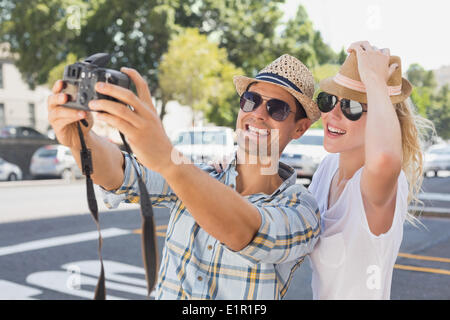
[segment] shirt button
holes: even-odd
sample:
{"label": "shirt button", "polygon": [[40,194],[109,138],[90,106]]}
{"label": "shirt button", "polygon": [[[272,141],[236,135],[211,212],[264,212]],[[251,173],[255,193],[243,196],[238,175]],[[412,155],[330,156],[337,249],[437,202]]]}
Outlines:
{"label": "shirt button", "polygon": [[207,248],[208,250],[212,250],[213,246],[212,248],[212,245],[208,245]]}
{"label": "shirt button", "polygon": [[199,275],[197,279],[199,280],[197,281],[202,281],[204,279],[200,276]]}

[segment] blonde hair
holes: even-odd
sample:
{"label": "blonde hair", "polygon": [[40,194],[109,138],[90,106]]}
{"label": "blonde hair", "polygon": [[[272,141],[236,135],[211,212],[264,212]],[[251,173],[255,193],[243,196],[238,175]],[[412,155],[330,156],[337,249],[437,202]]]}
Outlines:
{"label": "blonde hair", "polygon": [[[422,146],[425,138],[431,134],[435,134],[435,129],[433,123],[429,120],[419,115],[411,104],[405,101],[395,104],[396,113],[401,127],[402,148],[403,156],[402,169],[406,176],[409,185],[408,200],[408,204],[419,205],[423,205],[422,201],[419,200],[418,195],[421,189],[424,176],[423,167],[423,153]],[[420,223],[414,214],[408,212],[406,220],[414,225],[418,222]]]}

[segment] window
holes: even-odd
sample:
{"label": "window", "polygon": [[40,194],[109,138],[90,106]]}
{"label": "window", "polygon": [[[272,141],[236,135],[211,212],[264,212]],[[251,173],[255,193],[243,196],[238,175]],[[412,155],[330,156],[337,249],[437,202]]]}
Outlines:
{"label": "window", "polygon": [[37,152],[37,156],[40,158],[53,158],[57,156],[57,149],[41,149],[41,150]]}
{"label": "window", "polygon": [[3,64],[0,63],[0,89],[2,89],[4,84],[3,83]]}
{"label": "window", "polygon": [[30,138],[37,138],[39,139],[46,138],[46,137],[37,131],[31,128],[27,127],[21,127],[20,126],[18,135],[19,137]]}
{"label": "window", "polygon": [[292,144],[315,145],[323,145],[323,143],[324,137],[322,136],[306,135],[304,135],[298,139],[292,141]]}
{"label": "window", "polygon": [[183,132],[179,135],[177,141],[174,143],[177,145],[188,145],[211,144],[226,145],[226,136],[225,132],[217,131],[197,131],[195,132],[192,131],[188,132]]}
{"label": "window", "polygon": [[31,127],[35,127],[36,125],[36,118],[35,109],[35,105],[34,103],[30,103],[28,104],[29,114],[29,122]]}
{"label": "window", "polygon": [[5,107],[3,103],[0,103],[0,127],[6,126],[5,125]]}

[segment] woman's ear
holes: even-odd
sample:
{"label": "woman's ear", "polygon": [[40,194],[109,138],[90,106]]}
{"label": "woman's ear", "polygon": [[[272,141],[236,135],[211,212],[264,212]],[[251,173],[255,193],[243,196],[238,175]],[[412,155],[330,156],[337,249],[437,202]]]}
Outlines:
{"label": "woman's ear", "polygon": [[296,139],[300,138],[311,125],[311,120],[308,118],[304,118],[297,120],[297,121],[295,125],[295,130],[292,136],[292,139]]}

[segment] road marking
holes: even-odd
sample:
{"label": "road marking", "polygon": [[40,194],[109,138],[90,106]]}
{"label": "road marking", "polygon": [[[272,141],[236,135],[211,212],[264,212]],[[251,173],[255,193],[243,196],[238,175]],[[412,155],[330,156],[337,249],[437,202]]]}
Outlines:
{"label": "road marking", "polygon": [[[60,266],[67,271],[43,271],[33,273],[27,276],[26,282],[35,286],[62,293],[76,296],[88,299],[92,299],[94,295],[92,291],[85,290],[87,286],[91,287],[95,287],[97,283],[97,279],[100,267],[100,262],[95,260],[88,260],[86,261],[77,261],[68,263]],[[126,298],[121,297],[119,292],[127,293],[147,297],[146,280],[139,278],[145,275],[145,270],[141,267],[108,260],[104,260],[105,274],[105,284],[107,291],[111,290],[118,295],[113,296],[108,293],[107,300],[121,300]],[[154,290],[149,297],[154,298],[155,292]],[[74,287],[72,284],[78,284]]]}
{"label": "road marking", "polygon": [[[37,287],[61,293],[79,297],[87,299],[93,299],[95,292],[81,289],[73,289],[67,286],[67,280],[70,275],[65,271],[39,271],[31,274],[27,276],[26,281],[27,283]],[[80,275],[80,281],[84,286],[88,286],[92,288],[95,288],[98,279],[84,275]],[[107,300],[123,300],[124,298],[117,296],[107,294]],[[114,290],[117,288],[112,287],[108,281],[105,281],[105,286]]]}
{"label": "road marking", "polygon": [[443,201],[450,201],[450,194],[446,193],[420,193],[418,197],[422,200],[426,200]]}
{"label": "road marking", "polygon": [[5,280],[0,280],[0,300],[29,300],[34,299],[31,297],[42,293],[42,291],[40,290],[19,284]]}
{"label": "road marking", "polygon": [[422,206],[411,206],[410,205],[409,210],[421,212],[426,212],[439,213],[443,213],[450,214],[450,208],[429,207]]}
{"label": "road marking", "polygon": [[[32,241],[4,247],[0,247],[0,256],[2,256],[19,253],[36,250],[53,247],[87,241],[96,240],[98,239],[98,232],[96,231],[81,233],[65,236],[56,237],[45,239]],[[123,229],[113,228],[101,230],[102,238],[107,238],[119,236],[132,233],[130,232],[132,231]]]}
{"label": "road marking", "polygon": [[395,264],[394,267],[396,269],[406,270],[411,271],[415,271],[431,273],[435,273],[439,274],[450,275],[450,270],[440,269],[434,268],[418,267],[414,266],[404,265]]}
{"label": "road marking", "polygon": [[[157,225],[155,229],[157,230],[156,235],[160,237],[166,237],[167,225]],[[142,230],[140,229],[136,229],[132,231],[132,233],[137,234],[142,234]],[[158,232],[158,231],[162,231],[163,232]]]}
{"label": "road marking", "polygon": [[446,258],[427,256],[417,255],[406,253],[399,253],[398,256],[404,258],[414,259],[421,260],[434,261],[441,262],[450,263],[450,258]]}

